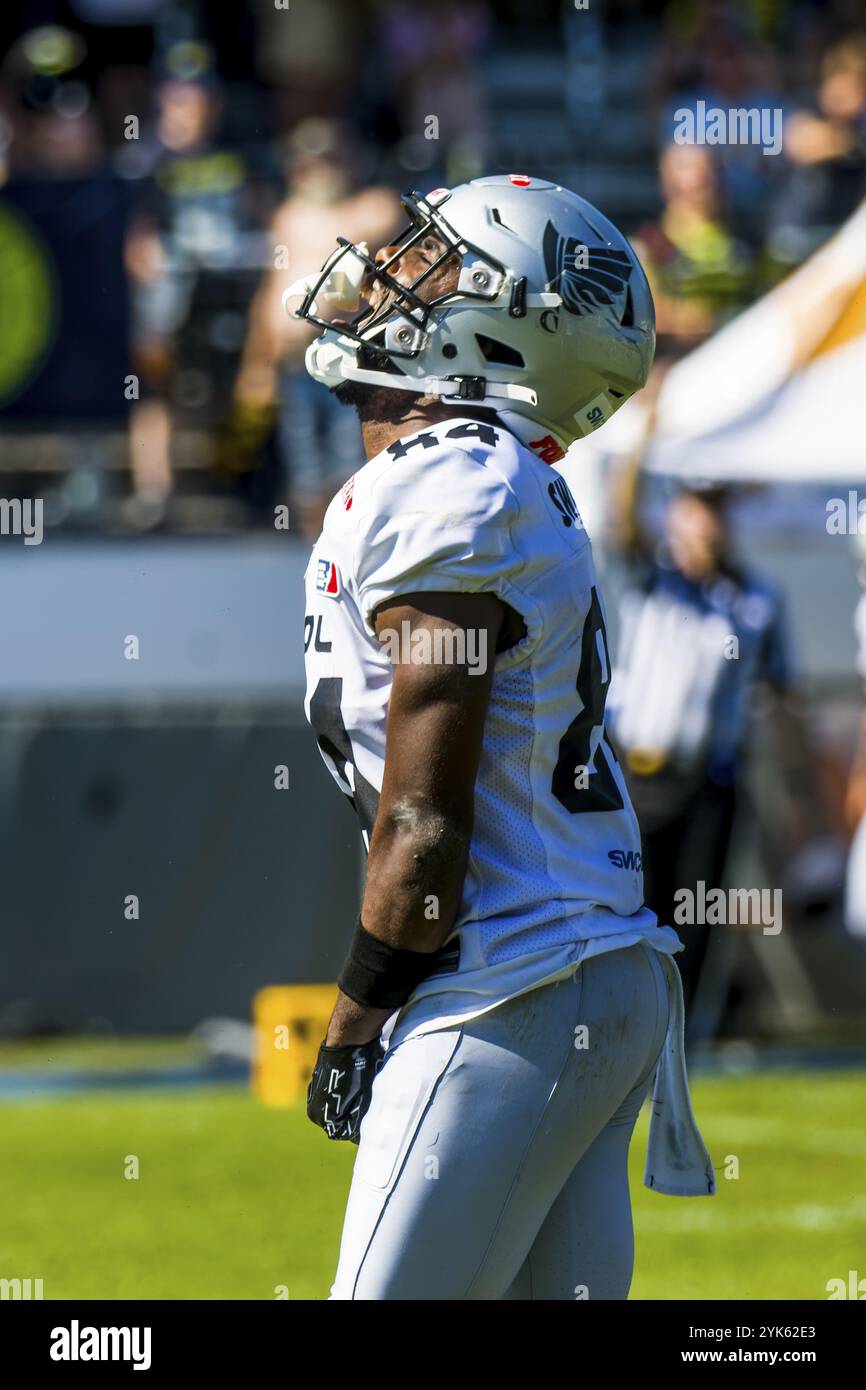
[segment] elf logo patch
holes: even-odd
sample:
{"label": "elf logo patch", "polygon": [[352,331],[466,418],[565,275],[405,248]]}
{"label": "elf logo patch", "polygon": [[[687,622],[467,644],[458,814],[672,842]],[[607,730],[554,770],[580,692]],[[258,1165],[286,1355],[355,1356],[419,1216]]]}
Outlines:
{"label": "elf logo patch", "polygon": [[318,592],[330,597],[338,597],[341,591],[340,581],[336,563],[325,559],[317,559],[316,588]]}

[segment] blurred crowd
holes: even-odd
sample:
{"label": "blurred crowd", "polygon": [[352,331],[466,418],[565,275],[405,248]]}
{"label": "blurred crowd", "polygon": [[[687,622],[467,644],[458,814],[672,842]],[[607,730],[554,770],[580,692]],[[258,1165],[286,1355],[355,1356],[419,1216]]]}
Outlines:
{"label": "blurred crowd", "polygon": [[[340,235],[378,250],[401,226],[400,192],[458,182],[486,172],[530,171],[581,191],[630,234],[652,282],[659,344],[649,402],[671,364],[774,286],[832,235],[866,197],[866,15],[862,0],[290,0],[13,0],[0,11],[0,459],[4,495],[44,496],[46,525],[89,534],[163,531],[206,534],[274,526],[275,509],[287,504],[291,532],[305,542],[317,536],[325,505],[363,459],[357,421],[303,370],[310,329],[284,312],[286,287],[320,266]],[[613,505],[625,584],[609,717],[641,820],[648,899],[664,921],[674,920],[676,890],[723,882],[733,832],[747,803],[752,696],[759,687],[771,698],[777,764],[791,786],[780,863],[830,840],[837,851],[810,876],[813,907],[841,881],[839,847],[853,832],[845,914],[851,933],[866,939],[866,716],[845,792],[828,793],[800,704],[796,660],[780,595],[736,554],[732,490],[694,485],[668,500],[663,522],[650,535],[634,476]],[[716,108],[778,112],[783,138],[772,155],[756,143],[677,143],[681,113]],[[687,997],[712,996],[692,1015],[704,1036],[719,1026],[737,991],[729,971],[703,968],[723,951],[722,933],[705,926],[691,930],[683,966]],[[866,676],[866,593],[857,615],[860,670]],[[719,634],[736,638],[740,660],[723,661]]]}
{"label": "blurred crowd", "polygon": [[[61,302],[58,330],[40,343],[24,296],[5,315],[14,344],[0,370],[0,410],[14,431],[0,455],[5,473],[49,455],[56,489],[48,520],[117,529],[164,527],[206,531],[272,522],[274,502],[289,501],[292,529],[313,536],[325,501],[358,463],[355,423],[302,371],[307,330],[287,319],[280,302],[283,288],[322,262],[338,234],[377,246],[400,224],[398,193],[510,168],[508,83],[497,72],[523,70],[538,102],[526,129],[552,131],[523,152],[524,163],[582,189],[601,165],[608,191],[602,206],[632,234],[654,286],[662,364],[695,344],[800,262],[838,227],[866,193],[866,19],[850,0],[674,0],[594,5],[520,0],[247,0],[225,7],[189,0],[22,0],[3,9],[0,27],[0,218],[29,218],[40,239],[63,250],[63,284],[43,291]],[[777,158],[752,145],[676,144],[675,112],[702,101],[708,106],[780,109],[785,137]],[[105,295],[105,266],[116,259],[121,286],[102,346],[123,381],[101,379],[98,361],[82,386],[90,315],[68,310],[70,283],[93,304]],[[108,204],[116,214],[114,240],[87,240],[98,209],[105,233]],[[648,176],[645,207],[625,197],[636,171]],[[14,246],[38,287],[38,255],[7,234]],[[112,454],[111,431],[120,428],[124,444]]]}

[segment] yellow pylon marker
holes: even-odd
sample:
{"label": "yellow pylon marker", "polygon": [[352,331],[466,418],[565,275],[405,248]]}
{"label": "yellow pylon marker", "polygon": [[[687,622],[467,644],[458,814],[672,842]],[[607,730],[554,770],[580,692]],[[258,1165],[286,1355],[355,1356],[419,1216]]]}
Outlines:
{"label": "yellow pylon marker", "polygon": [[324,1037],[336,997],[336,984],[270,986],[258,991],[253,1000],[255,1048],[252,1072],[252,1093],[266,1105],[278,1107],[294,1106],[304,1102],[320,1044]]}

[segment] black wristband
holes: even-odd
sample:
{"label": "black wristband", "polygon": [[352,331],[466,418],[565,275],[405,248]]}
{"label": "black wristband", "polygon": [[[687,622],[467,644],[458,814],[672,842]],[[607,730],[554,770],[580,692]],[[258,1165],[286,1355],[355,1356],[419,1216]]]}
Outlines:
{"label": "black wristband", "polygon": [[410,996],[417,984],[435,968],[437,955],[392,947],[367,931],[359,919],[351,945],[338,980],[340,990],[356,1002],[370,1007],[396,1009],[402,1006]]}

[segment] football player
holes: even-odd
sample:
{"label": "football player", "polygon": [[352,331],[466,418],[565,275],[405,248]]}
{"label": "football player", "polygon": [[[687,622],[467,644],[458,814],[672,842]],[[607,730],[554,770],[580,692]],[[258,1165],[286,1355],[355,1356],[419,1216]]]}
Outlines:
{"label": "football player", "polygon": [[[308,1113],[332,1138],[359,1141],[333,1299],[624,1299],[630,1286],[634,1250],[626,1167],[631,1131],[652,1078],[676,1153],[656,1143],[646,1181],[668,1192],[712,1192],[712,1169],[692,1117],[682,1064],[680,987],[669,957],[681,944],[644,906],[639,830],[603,720],[611,662],[590,544],[571,491],[554,466],[573,442],[600,425],[646,380],[654,350],[653,306],[644,275],[625,237],[583,198],[545,180],[512,174],[405,198],[407,231],[375,255],[343,240],[320,272],[288,290],[286,303],[323,331],[306,353],[308,371],[359,412],[368,462],[331,502],[306,575],[307,712],[325,762],[358,813],[369,857],[362,906],[339,982],[339,994],[309,1090]],[[353,317],[322,319],[318,300]]]}

